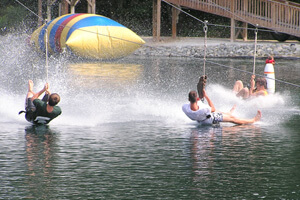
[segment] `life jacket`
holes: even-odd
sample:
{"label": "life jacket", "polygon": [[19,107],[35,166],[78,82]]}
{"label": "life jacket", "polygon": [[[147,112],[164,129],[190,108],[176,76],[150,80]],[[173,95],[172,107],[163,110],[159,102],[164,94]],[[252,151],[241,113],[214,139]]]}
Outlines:
{"label": "life jacket", "polygon": [[271,64],[275,64],[275,60],[271,60],[267,59],[266,62],[266,64],[271,63]]}

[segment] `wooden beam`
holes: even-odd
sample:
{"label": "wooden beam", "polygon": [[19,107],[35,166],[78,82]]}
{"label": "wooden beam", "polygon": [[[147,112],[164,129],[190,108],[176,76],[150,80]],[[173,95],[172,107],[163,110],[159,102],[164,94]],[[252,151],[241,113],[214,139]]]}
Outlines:
{"label": "wooden beam", "polygon": [[[238,37],[241,33],[242,31],[241,29],[238,29],[237,31],[235,31],[235,37],[234,38],[237,39]],[[235,24],[236,25],[236,24]],[[236,26],[235,27],[236,27]]]}
{"label": "wooden beam", "polygon": [[153,0],[153,17],[152,15],[153,19],[152,21],[153,25],[153,40],[156,41],[160,41],[160,35],[161,19],[161,0]]}
{"label": "wooden beam", "polygon": [[47,0],[47,22],[51,21],[52,16],[51,15],[51,9],[52,5],[57,1],[55,0]]}
{"label": "wooden beam", "polygon": [[79,0],[71,0],[70,5],[71,14],[74,14],[75,12],[75,6],[78,4]]}
{"label": "wooden beam", "polygon": [[53,1],[50,0],[49,3],[51,6],[58,0],[51,0]]}
{"label": "wooden beam", "polygon": [[69,3],[71,3],[67,0],[62,0],[62,2],[60,4],[60,10],[59,15],[64,15],[69,13]]}
{"label": "wooden beam", "polygon": [[157,30],[156,41],[160,41],[161,29],[161,0],[157,0],[157,14],[156,12],[157,16],[156,18],[157,20],[157,28],[156,28]]}
{"label": "wooden beam", "polygon": [[172,38],[176,38],[177,36],[177,25],[180,11],[174,7],[172,7]]}
{"label": "wooden beam", "polygon": [[233,42],[234,42],[236,38],[235,37],[235,21],[232,17],[231,20],[231,34],[230,41]]}
{"label": "wooden beam", "polygon": [[157,0],[153,0],[152,16],[152,31],[153,39],[156,38],[157,34]]}
{"label": "wooden beam", "polygon": [[94,14],[96,13],[96,0],[87,0],[88,6],[88,11],[86,12]]}
{"label": "wooden beam", "polygon": [[233,13],[231,17],[231,34],[230,41],[233,42],[235,41],[235,19],[234,12],[235,4],[235,0],[231,0],[230,3],[230,9],[231,13]]}
{"label": "wooden beam", "polygon": [[248,30],[247,32],[248,27],[248,23],[244,22],[243,25],[243,29],[242,33],[243,41],[247,41],[247,34]]}
{"label": "wooden beam", "polygon": [[38,17],[39,15],[38,22],[38,26],[40,27],[43,23],[42,8],[42,0],[38,0]]}
{"label": "wooden beam", "polygon": [[70,6],[71,5],[72,5],[76,6],[79,2],[81,0],[71,0]]}

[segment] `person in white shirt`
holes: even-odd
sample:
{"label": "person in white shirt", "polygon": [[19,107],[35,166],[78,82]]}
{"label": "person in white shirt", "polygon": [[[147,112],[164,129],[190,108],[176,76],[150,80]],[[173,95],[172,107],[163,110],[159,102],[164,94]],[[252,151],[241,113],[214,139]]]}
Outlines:
{"label": "person in white shirt", "polygon": [[220,112],[216,112],[216,110],[212,102],[208,96],[207,95],[205,90],[203,88],[203,95],[206,100],[208,103],[208,105],[198,101],[199,99],[196,91],[191,91],[188,96],[189,98],[190,103],[186,104],[185,103],[182,107],[183,112],[192,120],[193,120],[197,121],[203,125],[208,125],[217,124],[220,122],[229,122],[240,125],[245,124],[251,124],[261,119],[261,112],[262,111],[258,110],[256,115],[254,118],[250,119],[240,119],[232,115],[233,110],[234,112],[235,106],[233,107],[229,113]]}

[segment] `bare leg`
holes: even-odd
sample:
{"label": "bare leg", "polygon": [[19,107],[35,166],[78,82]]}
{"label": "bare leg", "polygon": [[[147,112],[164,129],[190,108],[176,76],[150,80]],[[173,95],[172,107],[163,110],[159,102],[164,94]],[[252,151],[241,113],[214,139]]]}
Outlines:
{"label": "bare leg", "polygon": [[243,82],[239,80],[237,81],[236,81],[234,85],[233,90],[234,93],[238,93],[244,88],[243,83]]}
{"label": "bare leg", "polygon": [[236,107],[236,105],[234,105],[231,109],[229,113],[231,114],[235,111]]}
{"label": "bare leg", "polygon": [[260,120],[262,115],[261,116],[261,112],[262,111],[258,110],[256,116],[254,118],[250,119],[241,119],[237,118],[232,115],[227,114],[223,114],[223,122],[229,122],[241,125],[244,124],[251,124]]}
{"label": "bare leg", "polygon": [[223,115],[227,115],[232,116],[232,114],[235,110],[236,109],[236,105],[234,105],[229,112],[215,111],[218,112],[219,112],[223,114]]}
{"label": "bare leg", "polygon": [[241,98],[245,99],[249,98],[249,89],[247,88],[243,88],[243,89],[239,91],[236,95],[238,97],[243,97]]}
{"label": "bare leg", "polygon": [[32,97],[36,94],[33,92],[33,82],[34,81],[30,80],[28,82],[28,92],[26,98],[27,99]]}

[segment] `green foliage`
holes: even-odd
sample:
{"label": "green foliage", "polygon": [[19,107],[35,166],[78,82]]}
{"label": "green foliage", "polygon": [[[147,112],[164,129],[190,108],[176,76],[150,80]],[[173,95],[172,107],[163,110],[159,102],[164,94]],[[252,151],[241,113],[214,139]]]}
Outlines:
{"label": "green foliage", "polygon": [[9,5],[11,6],[6,7],[6,9],[2,10],[0,18],[0,28],[2,32],[5,32],[12,28],[14,28],[21,24],[27,13],[26,13],[24,9],[18,6],[13,6]]}

